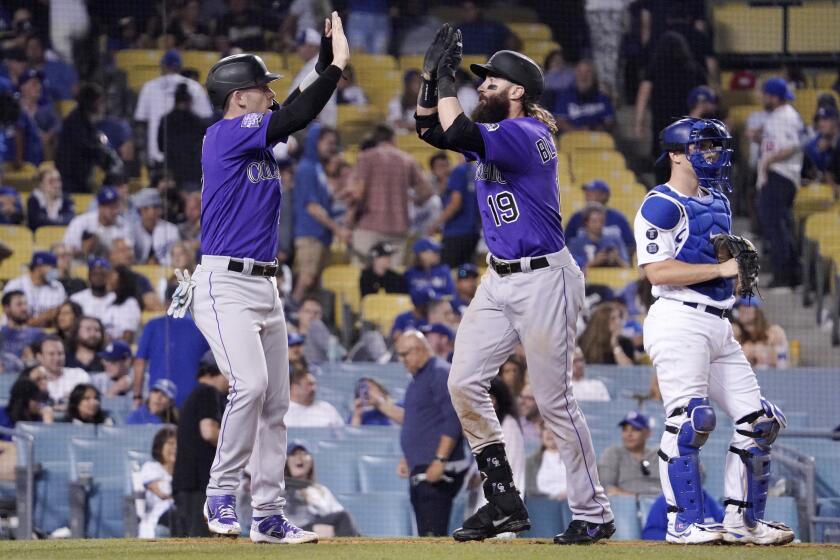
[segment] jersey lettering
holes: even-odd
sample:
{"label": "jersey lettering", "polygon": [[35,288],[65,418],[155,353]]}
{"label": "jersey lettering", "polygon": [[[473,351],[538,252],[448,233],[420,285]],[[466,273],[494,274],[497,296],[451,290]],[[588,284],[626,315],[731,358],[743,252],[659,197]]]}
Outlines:
{"label": "jersey lettering", "polygon": [[487,198],[487,203],[491,210],[496,227],[500,227],[502,223],[509,224],[515,222],[520,216],[519,210],[514,197],[509,191],[503,191],[495,195],[490,194]]}
{"label": "jersey lettering", "polygon": [[507,182],[502,175],[499,169],[494,164],[480,161],[476,167],[475,180],[478,181],[493,182],[501,184],[507,184]]}
{"label": "jersey lettering", "polygon": [[279,179],[280,175],[279,168],[272,158],[268,158],[260,161],[254,161],[248,164],[247,171],[248,179],[253,183],[257,183],[263,180],[270,179]]}
{"label": "jersey lettering", "polygon": [[548,141],[543,138],[539,138],[535,143],[539,153],[542,163],[546,163],[553,159],[557,157],[557,153],[553,143]]}

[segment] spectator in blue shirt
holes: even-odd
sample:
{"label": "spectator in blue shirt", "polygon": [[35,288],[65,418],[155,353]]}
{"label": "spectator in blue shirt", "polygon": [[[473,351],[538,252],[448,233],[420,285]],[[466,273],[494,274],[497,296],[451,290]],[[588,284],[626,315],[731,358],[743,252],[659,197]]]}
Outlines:
{"label": "spectator in blue shirt", "polygon": [[338,136],[335,130],[315,123],[310,128],[307,134],[302,158],[297,168],[293,200],[295,208],[294,233],[296,254],[294,260],[295,284],[292,297],[299,303],[314,288],[325,265],[334,234],[346,243],[350,238],[350,231],[334,220],[330,212],[333,205],[333,196],[330,191],[324,166],[329,157],[336,153],[338,142]]}
{"label": "spectator in blue shirt", "polygon": [[462,20],[454,26],[461,30],[463,39],[463,54],[468,55],[484,54],[488,56],[500,50],[506,49],[519,50],[520,42],[507,26],[497,21],[485,19],[481,9],[475,0],[466,0],[461,2],[462,12]]}
{"label": "spectator in blue shirt", "polygon": [[445,264],[452,268],[471,261],[480,237],[480,225],[478,205],[475,192],[474,169],[474,164],[467,162],[456,167],[450,174],[442,199],[443,209],[441,213],[430,226],[430,233],[436,233],[442,226],[443,242],[442,259]]}
{"label": "spectator in blue shirt", "polygon": [[22,203],[19,194],[15,188],[7,186],[0,186],[0,224],[5,225],[19,225],[23,224],[23,214]]}
{"label": "spectator in blue shirt", "polygon": [[391,398],[386,388],[374,379],[366,377],[358,380],[354,393],[353,410],[348,424],[353,426],[372,425],[383,425],[402,424],[404,416],[404,409],[401,403],[395,403]]}
{"label": "spectator in blue shirt", "polygon": [[578,62],[575,69],[575,86],[557,94],[553,104],[552,111],[555,115],[560,133],[575,130],[583,130],[611,132],[615,124],[615,117],[613,107],[609,97],[600,92],[592,61],[585,59]]}
{"label": "spectator in blue shirt", "polygon": [[61,122],[50,98],[46,93],[44,87],[44,76],[39,70],[29,69],[19,78],[19,99],[23,115],[31,120],[40,135],[40,139],[47,160],[52,158],[57,140],[57,135]]}
{"label": "spectator in blue shirt", "polygon": [[48,93],[54,101],[73,99],[77,92],[79,81],[78,73],[73,66],[57,59],[48,61],[45,56],[45,51],[42,41],[36,34],[27,39],[25,49],[27,60],[30,67],[42,72],[45,78]]}
{"label": "spectator in blue shirt", "polygon": [[815,127],[817,135],[804,145],[803,176],[815,180],[822,180],[829,166],[832,157],[840,151],[838,145],[840,138],[840,126],[838,126],[838,110],[830,106],[823,106],[818,109],[814,117]]}
{"label": "spectator in blue shirt", "polygon": [[605,218],[605,211],[602,205],[595,203],[591,203],[584,211],[583,227],[575,238],[568,242],[569,249],[581,269],[585,269],[589,267],[620,267],[625,268],[630,266],[630,259],[625,245],[620,236],[604,232]]}
{"label": "spectator in blue shirt", "polygon": [[[171,380],[178,387],[177,406],[181,406],[196,384],[196,377],[202,357],[211,349],[190,316],[180,319],[174,319],[167,315],[150,320],[142,331],[134,363],[134,403],[138,406],[142,403],[145,370],[147,365],[149,370],[149,386],[153,387],[158,380],[163,379]],[[171,302],[167,301],[166,306]]]}
{"label": "spectator in blue shirt", "polygon": [[405,331],[413,329],[418,330],[427,324],[427,309],[430,303],[442,299],[440,295],[434,290],[430,288],[413,289],[410,293],[413,309],[405,312],[397,316],[394,321],[391,333],[391,340],[396,341],[399,336]]}
{"label": "spectator in blue shirt", "polygon": [[177,424],[178,418],[177,409],[175,405],[177,394],[177,386],[169,379],[159,379],[152,387],[145,402],[131,413],[126,420],[126,424]]}
{"label": "spectator in blue shirt", "polygon": [[441,245],[430,238],[422,238],[414,243],[413,250],[415,257],[415,264],[405,272],[405,282],[409,292],[414,290],[430,288],[442,295],[449,295],[454,297],[456,291],[450,268],[447,264],[441,263]]}
{"label": "spectator in blue shirt", "polygon": [[396,345],[397,354],[412,378],[405,395],[405,411],[400,438],[403,456],[399,469],[400,476],[409,478],[411,500],[420,536],[447,536],[452,503],[462,484],[468,463],[465,459],[461,424],[452,405],[447,385],[450,366],[446,361],[434,356],[428,343],[419,331],[408,331],[399,338]]}
{"label": "spectator in blue shirt", "polygon": [[26,350],[34,343],[40,340],[46,334],[40,329],[27,326],[28,322],[31,318],[25,293],[18,290],[11,290],[2,295],[3,312],[6,318],[6,323],[0,330],[0,352],[7,352],[19,358],[23,357]]}
{"label": "spectator in blue shirt", "polygon": [[[633,231],[626,217],[619,211],[608,207],[610,192],[609,186],[604,180],[596,179],[583,185],[584,196],[587,203],[597,203],[603,205],[605,212],[605,218],[604,233],[621,237],[630,254],[635,253],[635,240]],[[580,210],[572,215],[564,229],[566,239],[572,239],[577,236],[583,225],[583,218],[585,210]]]}
{"label": "spectator in blue shirt", "polygon": [[458,267],[456,275],[456,295],[452,302],[453,310],[460,315],[463,316],[466,310],[476,293],[479,282],[479,272],[477,267],[471,263],[464,263]]}
{"label": "spectator in blue shirt", "polygon": [[[664,495],[660,495],[652,505],[642,532],[642,540],[657,540],[664,541],[668,526],[668,505]],[[724,512],[720,504],[704,489],[703,494],[704,515],[706,523],[722,523],[724,516]]]}

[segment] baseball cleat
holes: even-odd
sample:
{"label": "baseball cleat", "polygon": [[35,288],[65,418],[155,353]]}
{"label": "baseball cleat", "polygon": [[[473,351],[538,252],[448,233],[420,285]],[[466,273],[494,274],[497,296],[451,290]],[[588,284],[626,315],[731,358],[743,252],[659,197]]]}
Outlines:
{"label": "baseball cleat", "polygon": [[242,531],[235,512],[236,498],[232,495],[224,495],[222,496],[208,496],[204,506],[204,516],[211,533],[228,536],[238,536]]}
{"label": "baseball cleat", "polygon": [[566,530],[554,537],[554,543],[559,545],[582,544],[580,545],[592,544],[603,539],[608,539],[615,533],[616,528],[613,520],[602,524],[589,522],[582,520],[572,520]]}
{"label": "baseball cleat", "polygon": [[788,527],[782,523],[758,520],[755,527],[751,528],[747,526],[742,522],[732,525],[723,525],[726,531],[723,535],[723,541],[730,544],[780,545],[784,545],[793,541],[795,537],[794,532]]}
{"label": "baseball cleat", "polygon": [[318,543],[318,534],[300,529],[286,519],[284,515],[281,514],[264,517],[253,517],[250,533],[251,542],[258,543],[287,544]]}
{"label": "baseball cleat", "polygon": [[464,521],[462,526],[454,531],[452,535],[455,540],[461,542],[488,539],[504,533],[516,533],[530,529],[530,521],[527,510],[519,497],[519,507],[508,515],[495,505],[491,503],[485,504],[474,514]]}
{"label": "baseball cleat", "polygon": [[721,542],[726,531],[721,524],[714,523],[706,524],[692,523],[685,526],[683,530],[678,533],[674,528],[673,523],[669,523],[666,535],[666,542],[677,544],[715,544]]}

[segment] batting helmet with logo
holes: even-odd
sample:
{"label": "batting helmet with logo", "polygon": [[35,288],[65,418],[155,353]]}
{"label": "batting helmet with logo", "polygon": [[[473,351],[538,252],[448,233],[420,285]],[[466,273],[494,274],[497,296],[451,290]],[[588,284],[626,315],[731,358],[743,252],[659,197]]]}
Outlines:
{"label": "batting helmet with logo", "polygon": [[544,77],[540,66],[532,59],[518,52],[507,50],[501,50],[492,55],[486,64],[473,64],[469,67],[473,73],[483,79],[489,74],[501,77],[524,87],[527,96],[535,99],[540,97],[544,88]]}
{"label": "batting helmet with logo", "polygon": [[259,56],[252,54],[236,54],[224,58],[219,61],[211,68],[206,81],[206,87],[212,102],[218,108],[223,108],[228,97],[233,91],[249,88],[262,86],[282,76],[269,72],[264,62]]}

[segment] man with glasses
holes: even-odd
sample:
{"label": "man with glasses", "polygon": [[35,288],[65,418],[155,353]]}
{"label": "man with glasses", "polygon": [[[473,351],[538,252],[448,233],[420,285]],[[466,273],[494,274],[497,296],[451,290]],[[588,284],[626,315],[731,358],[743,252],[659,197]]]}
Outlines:
{"label": "man with glasses", "polygon": [[621,444],[610,447],[604,451],[598,465],[599,472],[606,491],[609,495],[658,495],[661,491],[658,463],[657,449],[647,447],[646,443],[651,435],[650,422],[647,416],[635,411],[630,411],[619,424],[621,431]]}

